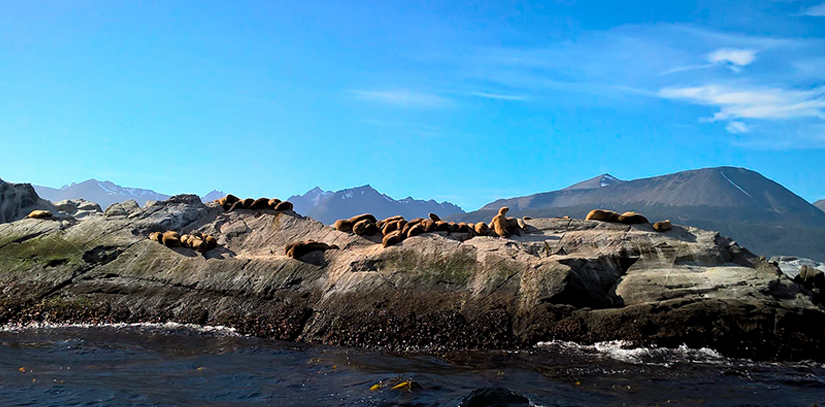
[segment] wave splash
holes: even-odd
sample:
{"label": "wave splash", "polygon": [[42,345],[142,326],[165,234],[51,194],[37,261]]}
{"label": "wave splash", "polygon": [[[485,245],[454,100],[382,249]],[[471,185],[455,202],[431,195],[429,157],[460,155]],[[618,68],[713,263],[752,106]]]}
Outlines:
{"label": "wave splash", "polygon": [[214,326],[191,324],[184,324],[172,322],[158,323],[103,323],[99,324],[65,323],[37,322],[38,323],[14,324],[9,324],[0,326],[0,332],[17,333],[35,330],[50,330],[80,328],[84,329],[89,328],[108,328],[118,330],[128,329],[133,330],[146,330],[160,333],[186,331],[192,332],[203,335],[211,335],[235,337],[243,337],[234,328],[223,326]]}
{"label": "wave splash", "polygon": [[707,348],[695,349],[682,345],[677,348],[639,347],[627,341],[614,341],[598,342],[592,345],[584,345],[567,341],[549,341],[536,343],[538,349],[569,351],[581,354],[605,357],[625,363],[636,364],[669,366],[674,363],[684,362],[699,363],[721,363],[727,359],[714,350]]}

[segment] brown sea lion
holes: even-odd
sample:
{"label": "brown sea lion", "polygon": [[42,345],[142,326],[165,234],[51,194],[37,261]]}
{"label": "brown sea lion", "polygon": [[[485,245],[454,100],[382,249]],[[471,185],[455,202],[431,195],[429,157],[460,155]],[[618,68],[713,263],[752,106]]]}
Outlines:
{"label": "brown sea lion", "polygon": [[402,229],[406,225],[406,221],[402,219],[398,220],[395,220],[385,223],[382,230],[382,235],[386,235],[396,230]]}
{"label": "brown sea lion", "polygon": [[382,246],[385,248],[399,243],[405,239],[404,233],[403,235],[401,230],[395,230],[384,236],[382,240]]}
{"label": "brown sea lion", "polygon": [[394,222],[400,220],[404,220],[404,217],[400,215],[395,215],[397,216],[392,216],[384,219],[376,223],[376,226],[382,229],[383,229],[386,224]]}
{"label": "brown sea lion", "polygon": [[41,219],[50,218],[53,216],[52,212],[47,210],[32,210],[27,216],[27,218],[37,219]]}
{"label": "brown sea lion", "polygon": [[232,194],[229,194],[219,199],[218,201],[221,205],[225,211],[230,209],[229,208],[235,203],[240,201],[240,199]]}
{"label": "brown sea lion", "polygon": [[162,233],[160,232],[153,232],[148,235],[148,237],[149,239],[156,242],[161,242]]}
{"label": "brown sea lion", "polygon": [[334,227],[337,230],[347,232],[351,232],[354,225],[360,221],[365,219],[370,220],[373,224],[376,222],[376,218],[371,214],[365,213],[360,215],[357,215],[348,219],[339,220],[335,222]]}
{"label": "brown sea lion", "polygon": [[449,232],[454,233],[452,232],[457,232],[459,227],[457,223],[453,221],[449,222],[448,221],[449,228]]}
{"label": "brown sea lion", "polygon": [[360,236],[365,236],[363,235],[370,236],[375,235],[379,231],[377,227],[373,222],[368,219],[362,219],[353,226],[353,233]]}
{"label": "brown sea lion", "polygon": [[206,251],[214,249],[218,246],[218,242],[217,241],[213,236],[209,235],[205,236],[204,241],[205,241],[207,246]]}
{"label": "brown sea lion", "polygon": [[629,211],[619,216],[619,222],[626,224],[640,224],[649,223],[648,219],[641,215],[635,212]]}
{"label": "brown sea lion", "polygon": [[440,217],[437,214],[433,213],[428,213],[428,217],[434,221],[439,222],[437,221],[441,221]]}
{"label": "brown sea lion", "polygon": [[251,198],[247,198],[242,201],[241,200],[244,209],[251,209],[252,204],[255,202],[255,199]]}
{"label": "brown sea lion", "polygon": [[666,232],[672,229],[672,224],[670,220],[666,220],[664,221],[660,221],[653,224],[654,231],[655,230],[659,232]]}
{"label": "brown sea lion", "polygon": [[340,249],[335,245],[330,245],[325,243],[312,240],[302,241],[289,244],[285,248],[285,254],[290,258],[298,258],[314,251],[323,251],[335,249],[335,250]]}
{"label": "brown sea lion", "polygon": [[201,239],[196,237],[192,237],[189,242],[189,247],[199,252],[205,252],[207,246],[205,242]]}
{"label": "brown sea lion", "polygon": [[501,207],[497,215],[491,220],[491,226],[494,232],[500,237],[508,237],[510,234],[508,230],[508,225],[507,221],[506,214],[510,209],[507,207]]}
{"label": "brown sea lion", "polygon": [[276,198],[273,198],[268,201],[268,207],[272,209],[274,209],[276,208],[278,204],[282,202],[281,200]]}
{"label": "brown sea lion", "polygon": [[407,223],[414,224],[420,223],[426,221],[424,220],[426,219],[418,217],[420,218],[414,218]]}
{"label": "brown sea lion", "polygon": [[[422,234],[426,232],[425,228],[424,223],[418,223],[414,225],[413,225],[403,233],[405,238],[408,238]],[[434,221],[430,220],[428,221],[432,222]]]}
{"label": "brown sea lion", "polygon": [[428,233],[436,230],[436,221],[435,221],[431,219],[425,219],[419,223],[423,226],[423,231]]}
{"label": "brown sea lion", "polygon": [[180,235],[176,232],[172,231],[168,231],[162,234],[162,242],[165,246],[170,247],[179,247],[181,244],[180,239]]}
{"label": "brown sea lion", "polygon": [[467,223],[461,222],[457,223],[457,228],[456,232],[461,233],[472,233],[472,230]]}
{"label": "brown sea lion", "polygon": [[482,222],[479,222],[474,224],[474,230],[477,235],[485,236],[488,235],[489,231],[489,227],[486,223]]}
{"label": "brown sea lion", "polygon": [[276,205],[274,209],[277,211],[283,211],[292,210],[294,206],[291,202],[287,201],[283,201]]}
{"label": "brown sea lion", "polygon": [[440,221],[435,221],[435,231],[442,231],[447,232],[451,231],[451,225],[447,222],[439,220]]}
{"label": "brown sea lion", "polygon": [[242,209],[245,207],[243,206],[244,202],[242,201],[237,201],[231,205],[227,211],[231,212],[237,209]]}
{"label": "brown sea lion", "polygon": [[257,210],[261,209],[265,209],[269,207],[269,203],[270,199],[268,198],[262,198],[264,197],[256,199],[256,200],[251,204],[249,209],[253,209]]}
{"label": "brown sea lion", "polygon": [[183,234],[185,235],[181,235],[180,240],[179,238],[182,247],[192,248],[191,247],[188,240],[194,236],[187,234]]}
{"label": "brown sea lion", "polygon": [[588,220],[593,220],[609,222],[619,222],[619,215],[616,211],[601,209],[594,209],[589,212],[585,219]]}

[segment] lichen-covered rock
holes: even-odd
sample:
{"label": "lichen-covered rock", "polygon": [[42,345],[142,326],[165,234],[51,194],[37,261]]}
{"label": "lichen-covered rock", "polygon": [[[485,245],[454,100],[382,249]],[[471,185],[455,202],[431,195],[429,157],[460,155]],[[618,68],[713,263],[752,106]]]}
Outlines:
{"label": "lichen-covered rock", "polygon": [[[711,346],[726,354],[765,359],[825,358],[821,335],[825,314],[818,288],[792,282],[775,264],[764,261],[718,233],[675,225],[668,233],[657,233],[650,224],[637,225],[570,219],[531,219],[525,233],[508,239],[438,231],[415,235],[384,248],[378,238],[342,232],[290,211],[224,211],[219,202],[203,204],[196,196],[182,195],[141,207],[121,205],[104,216],[88,216],[78,222],[42,222],[26,219],[0,225],[0,322],[62,321],[97,322],[168,321],[233,326],[243,333],[276,339],[395,349],[515,348],[555,339],[589,342],[618,339],[663,346]],[[190,236],[213,236],[217,247],[199,254],[188,248],[167,247],[147,239],[149,233],[171,230]],[[318,241],[341,249],[309,253],[300,262],[287,257],[283,248],[296,241]]]}

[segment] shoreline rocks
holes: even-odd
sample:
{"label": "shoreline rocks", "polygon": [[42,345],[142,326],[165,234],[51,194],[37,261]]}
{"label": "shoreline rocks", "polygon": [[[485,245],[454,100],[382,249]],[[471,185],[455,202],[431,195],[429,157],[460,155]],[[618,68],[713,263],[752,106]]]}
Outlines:
{"label": "shoreline rocks", "polygon": [[[459,233],[438,231],[411,237],[384,249],[379,238],[342,232],[291,211],[226,211],[218,202],[203,204],[197,196],[181,195],[140,208],[128,204],[110,207],[103,216],[87,216],[71,222],[45,222],[27,218],[0,225],[0,323],[53,322],[175,322],[230,326],[245,334],[285,340],[404,351],[454,349],[513,349],[551,340],[568,340],[583,343],[621,339],[642,345],[710,347],[726,355],[771,360],[825,359],[822,337],[825,315],[820,290],[793,282],[776,264],[765,261],[717,233],[675,225],[663,234],[647,224],[625,224],[560,218],[530,219],[530,229],[506,239],[480,236],[467,240]],[[200,254],[183,247],[167,247],[145,238],[150,232],[162,230],[214,236],[218,247]],[[340,248],[306,262],[287,257],[284,247],[298,241],[316,241]]]}

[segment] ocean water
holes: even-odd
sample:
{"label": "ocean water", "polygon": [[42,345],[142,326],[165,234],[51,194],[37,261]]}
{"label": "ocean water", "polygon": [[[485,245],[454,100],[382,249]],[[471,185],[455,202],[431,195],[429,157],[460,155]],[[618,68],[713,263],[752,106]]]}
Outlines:
{"label": "ocean water", "polygon": [[767,363],[725,358],[708,349],[668,349],[630,348],[618,342],[584,346],[566,342],[546,342],[522,351],[479,351],[438,354],[401,355],[372,351],[289,343],[239,336],[229,329],[162,324],[145,325],[3,327],[0,331],[0,406],[94,406],[98,405],[161,406],[193,405],[208,406],[274,405],[283,406],[589,406],[601,405],[660,406],[700,405],[705,406],[825,406],[825,365],[814,363]]}

